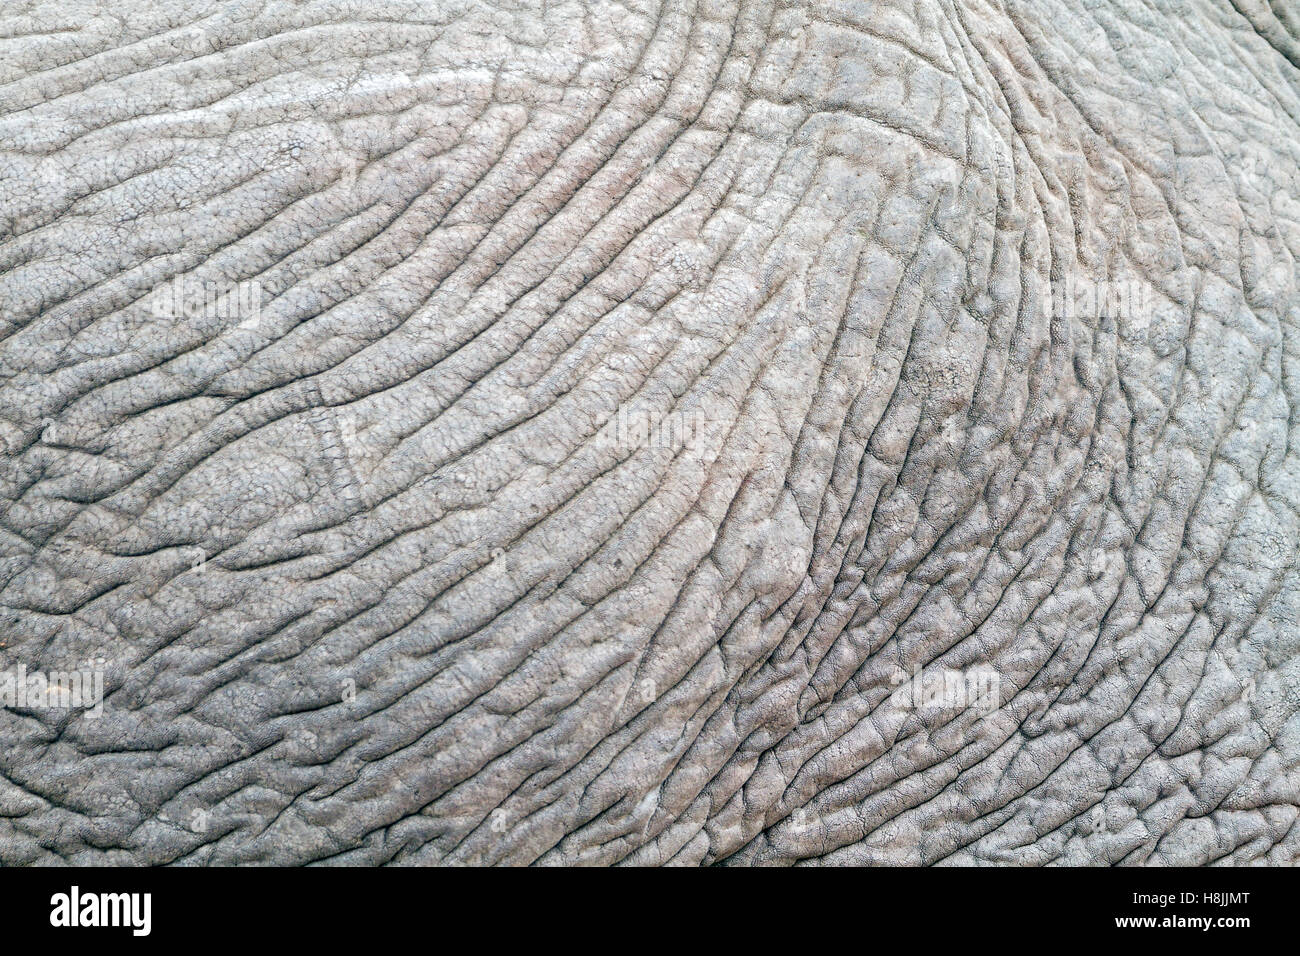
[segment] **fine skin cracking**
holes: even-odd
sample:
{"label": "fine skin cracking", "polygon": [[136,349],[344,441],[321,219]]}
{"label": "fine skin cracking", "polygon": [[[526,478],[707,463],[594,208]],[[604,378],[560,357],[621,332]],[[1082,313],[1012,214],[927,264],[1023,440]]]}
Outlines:
{"label": "fine skin cracking", "polygon": [[166,3],[14,0],[0,19],[0,864],[1123,865],[1293,864],[1300,855],[1300,291],[1300,11],[1263,0],[200,0]]}

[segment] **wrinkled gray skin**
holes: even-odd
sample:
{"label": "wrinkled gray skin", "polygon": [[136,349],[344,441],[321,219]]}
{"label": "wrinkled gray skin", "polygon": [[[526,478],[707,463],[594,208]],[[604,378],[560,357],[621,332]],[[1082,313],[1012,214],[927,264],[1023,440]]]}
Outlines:
{"label": "wrinkled gray skin", "polygon": [[[103,671],[102,715],[70,704],[0,709],[0,863],[1288,864],[1300,856],[1300,572],[1300,292],[1300,12],[1283,0],[625,0],[426,0],[70,3],[15,0],[0,10],[0,439],[0,668]],[[1089,281],[1138,282],[1150,307],[1053,305],[1042,293]],[[919,674],[992,674],[992,699],[908,698]],[[253,290],[235,306],[166,304],[176,276],[198,288]]]}

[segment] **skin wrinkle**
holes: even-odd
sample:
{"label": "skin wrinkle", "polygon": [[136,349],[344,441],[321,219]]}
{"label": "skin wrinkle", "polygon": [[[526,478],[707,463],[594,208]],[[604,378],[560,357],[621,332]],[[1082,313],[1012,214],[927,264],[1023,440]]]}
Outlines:
{"label": "skin wrinkle", "polygon": [[[184,18],[141,5],[108,18],[26,0],[0,14],[0,672],[104,666],[104,711],[0,707],[0,863],[673,865],[1294,863],[1300,798],[1300,460],[1295,453],[1296,351],[1300,84],[1292,22],[1256,0],[998,3],[993,0],[697,0],[490,2],[190,4]],[[191,291],[251,284],[253,314],[155,308],[177,276]],[[917,689],[986,669],[997,677],[991,698],[911,700]],[[1141,305],[1064,303],[1061,293],[1097,280],[1141,289]]]}

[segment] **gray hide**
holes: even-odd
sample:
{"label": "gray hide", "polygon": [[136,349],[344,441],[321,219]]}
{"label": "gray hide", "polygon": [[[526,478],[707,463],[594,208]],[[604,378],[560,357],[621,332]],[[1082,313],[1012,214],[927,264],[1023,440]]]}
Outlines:
{"label": "gray hide", "polygon": [[13,0],[0,7],[0,748],[0,862],[455,864],[1283,864],[1299,857],[1300,521],[1300,12],[1281,0],[252,0],[241,2]]}

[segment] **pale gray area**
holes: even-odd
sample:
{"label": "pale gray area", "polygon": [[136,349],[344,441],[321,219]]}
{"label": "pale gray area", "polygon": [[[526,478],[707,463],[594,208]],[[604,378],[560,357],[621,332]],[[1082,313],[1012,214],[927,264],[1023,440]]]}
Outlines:
{"label": "pale gray area", "polygon": [[0,708],[0,864],[449,864],[1292,864],[1300,854],[1300,338],[1300,11],[1288,0],[359,0],[212,2],[10,2],[0,17],[0,671],[101,669],[102,715],[74,705]]}

